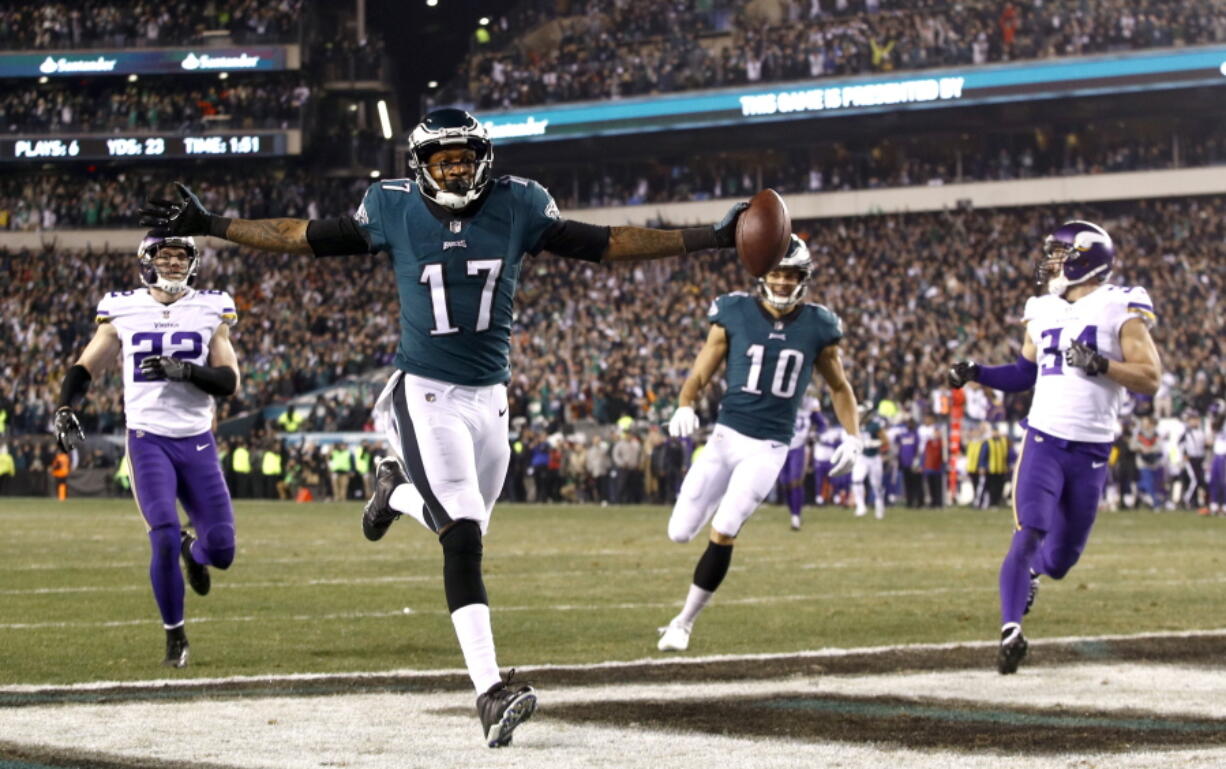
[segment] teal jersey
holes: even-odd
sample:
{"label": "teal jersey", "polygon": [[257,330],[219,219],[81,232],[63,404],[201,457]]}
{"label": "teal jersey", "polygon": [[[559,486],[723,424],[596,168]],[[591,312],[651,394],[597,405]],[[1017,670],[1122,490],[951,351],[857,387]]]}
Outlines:
{"label": "teal jersey", "polygon": [[432,213],[414,182],[405,179],[385,180],[370,186],[354,218],[367,234],[373,249],[389,252],[399,293],[401,334],[394,365],[407,373],[465,386],[485,386],[505,382],[510,378],[509,357],[514,298],[524,254],[534,252],[547,228],[560,218],[557,206],[547,191],[534,181],[505,175],[494,182],[478,212],[470,217],[441,220]]}
{"label": "teal jersey", "polygon": [[878,456],[881,452],[881,444],[878,437],[881,433],[884,427],[883,423],[873,416],[863,428],[861,432],[862,436],[866,439],[865,444],[862,450],[862,455],[869,458]]}
{"label": "teal jersey", "polygon": [[742,291],[717,297],[709,312],[709,319],[725,329],[728,342],[725,394],[721,400],[717,422],[753,438],[789,443],[793,435],[795,419],[819,353],[826,347],[839,341],[843,335],[842,321],[823,305],[805,303],[781,318],[772,317],[755,297]]}

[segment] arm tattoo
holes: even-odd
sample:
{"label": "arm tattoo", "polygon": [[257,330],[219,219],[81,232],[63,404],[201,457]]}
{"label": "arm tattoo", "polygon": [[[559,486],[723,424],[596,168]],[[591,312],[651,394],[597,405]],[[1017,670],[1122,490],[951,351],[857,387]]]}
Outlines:
{"label": "arm tattoo", "polygon": [[281,218],[279,219],[261,219],[255,220],[235,219],[230,222],[225,237],[233,242],[263,250],[309,255],[313,253],[306,236],[308,220],[302,219]]}
{"label": "arm tattoo", "polygon": [[680,230],[663,230],[635,227],[619,227],[615,226],[610,228],[610,241],[603,259],[609,261],[634,261],[684,255],[685,249]]}

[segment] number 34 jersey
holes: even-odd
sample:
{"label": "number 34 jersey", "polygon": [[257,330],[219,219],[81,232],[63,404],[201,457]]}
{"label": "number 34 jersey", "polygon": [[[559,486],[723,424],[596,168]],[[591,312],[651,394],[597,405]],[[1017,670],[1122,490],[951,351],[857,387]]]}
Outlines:
{"label": "number 34 jersey", "polygon": [[794,434],[794,422],[817,358],[822,349],[839,341],[843,335],[842,321],[827,308],[819,304],[805,303],[779,319],[771,316],[756,298],[744,292],[735,292],[717,297],[708,313],[708,320],[725,328],[728,344],[725,394],[721,400],[717,421],[749,437],[789,444]]}
{"label": "number 34 jersey", "polygon": [[1079,340],[1112,361],[1123,361],[1120,330],[1127,321],[1138,317],[1151,328],[1156,321],[1153,304],[1144,288],[1105,285],[1072,303],[1051,294],[1027,300],[1023,314],[1027,335],[1036,347],[1038,371],[1028,424],[1041,431],[1066,440],[1103,443],[1114,441],[1119,408],[1126,389],[1104,375],[1087,376],[1082,369],[1068,366],[1064,357],[1073,340]]}
{"label": "number 34 jersey", "polygon": [[168,305],[157,302],[146,288],[109,293],[98,303],[97,323],[111,323],[119,334],[123,366],[124,408],[128,428],[143,430],[165,437],[186,437],[211,431],[215,406],[213,398],[191,383],[148,379],[140,373],[140,362],[152,355],[170,356],[202,365],[206,365],[212,337],[222,323],[233,325],[237,320],[234,300],[227,292],[216,290],[197,291],[189,288],[181,298]]}

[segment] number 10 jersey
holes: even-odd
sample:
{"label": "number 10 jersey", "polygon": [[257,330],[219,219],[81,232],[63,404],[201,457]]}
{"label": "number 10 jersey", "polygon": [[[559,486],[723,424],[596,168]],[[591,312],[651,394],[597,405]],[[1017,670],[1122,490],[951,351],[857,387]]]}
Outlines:
{"label": "number 10 jersey", "polygon": [[222,322],[232,326],[237,320],[234,300],[224,291],[199,291],[189,288],[184,295],[173,303],[164,305],[153,298],[148,289],[108,293],[98,304],[96,322],[113,324],[122,346],[124,405],[127,427],[165,437],[182,438],[211,431],[215,407],[214,398],[191,383],[147,379],[140,371],[140,364],[146,357],[158,355],[169,356],[206,366],[212,337]]}

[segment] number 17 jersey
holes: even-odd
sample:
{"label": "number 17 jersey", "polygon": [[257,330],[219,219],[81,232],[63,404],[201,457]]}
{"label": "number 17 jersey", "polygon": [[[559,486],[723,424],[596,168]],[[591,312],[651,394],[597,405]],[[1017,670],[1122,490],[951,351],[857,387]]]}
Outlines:
{"label": "number 17 jersey", "polygon": [[789,444],[794,434],[796,416],[819,353],[826,347],[839,341],[843,335],[842,321],[827,307],[806,302],[780,318],[773,317],[755,297],[743,292],[734,292],[716,298],[708,313],[709,320],[724,327],[728,344],[725,394],[721,400],[717,421],[749,437]]}
{"label": "number 17 jersey", "polygon": [[233,325],[237,320],[234,300],[224,291],[198,291],[190,288],[175,302],[164,305],[153,298],[148,289],[111,292],[98,303],[97,323],[112,323],[121,343],[124,408],[127,427],[166,437],[181,438],[211,431],[215,406],[214,398],[191,383],[147,379],[140,371],[140,364],[147,357],[162,354],[206,366],[213,335],[222,323]]}

